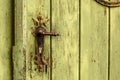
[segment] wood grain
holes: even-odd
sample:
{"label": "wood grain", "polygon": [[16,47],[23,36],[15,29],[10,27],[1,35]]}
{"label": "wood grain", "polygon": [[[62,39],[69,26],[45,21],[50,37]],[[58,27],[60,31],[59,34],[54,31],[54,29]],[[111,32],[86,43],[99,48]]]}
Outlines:
{"label": "wood grain", "polygon": [[81,61],[80,66],[81,64],[80,73],[81,71],[80,76],[81,80],[108,80],[108,20],[109,22],[108,13],[108,9],[105,7],[100,5],[93,0],[81,0],[81,31]]}
{"label": "wood grain", "polygon": [[12,40],[13,36],[12,32],[13,26],[13,13],[12,15],[13,11],[13,6],[11,5],[13,5],[12,1],[14,0],[0,0],[0,6],[1,4],[0,9],[0,80],[12,80],[12,56],[11,58],[12,52],[12,41],[13,39]]}
{"label": "wood grain", "polygon": [[60,35],[59,37],[52,37],[52,50],[51,50],[53,62],[52,71],[52,80],[78,80],[79,74],[79,58],[78,60],[79,54],[79,0],[52,0],[52,30],[57,32],[61,34]]}
{"label": "wood grain", "polygon": [[[49,67],[47,73],[43,72],[43,73],[38,71],[34,71],[36,70],[34,69],[38,67],[34,64],[35,48],[35,38],[32,34],[32,30],[31,27],[35,27],[33,23],[32,18],[36,18],[39,14],[40,12],[43,17],[47,16],[46,17],[48,16],[49,18],[49,4],[50,4],[49,0],[30,0],[32,1],[24,0],[15,0],[15,40],[14,53],[13,57],[14,61],[14,80],[49,80]],[[49,48],[50,44],[50,40],[49,37],[46,37],[45,42],[45,53],[48,59],[50,52],[50,46]],[[49,32],[49,25],[47,25],[47,29]]]}
{"label": "wood grain", "polygon": [[[30,0],[19,0],[15,0],[15,43],[13,56],[14,68],[14,80],[80,80],[109,80],[107,79],[114,80],[119,80],[120,73],[119,64],[120,61],[119,56],[120,55],[119,44],[120,43],[119,36],[120,32],[119,23],[120,16],[119,15],[120,11],[118,7],[109,9],[107,7],[100,5],[93,0]],[[32,32],[31,27],[35,27],[32,21],[32,18],[36,18],[40,12],[43,16],[47,16],[52,20],[48,23],[47,27],[47,31],[51,31],[60,33],[60,36],[56,37],[45,37],[45,51],[44,49],[47,58],[53,57],[52,58],[51,64],[52,63],[51,69],[48,67],[47,73],[43,72],[35,71],[36,65],[34,64],[35,46],[35,39],[33,35],[30,33]],[[1,36],[0,47],[1,54],[0,59],[1,63],[0,64],[6,64],[1,66],[1,68],[2,68],[6,67],[6,70],[1,70],[0,77],[0,79],[6,80],[11,78],[10,75],[11,73],[9,68],[8,67],[10,67],[10,53],[12,32],[11,31],[12,24],[10,23],[12,14],[10,14],[11,10],[12,9],[8,9],[11,7],[8,3],[4,3],[6,5],[10,7],[8,8],[2,5],[2,9],[5,7],[5,10],[1,11],[0,12],[4,15],[0,15],[1,18],[0,23]],[[7,73],[4,72],[7,72],[9,77],[5,77],[3,76]],[[5,31],[8,31],[7,35],[6,37]],[[9,13],[9,17],[7,14],[7,17],[5,13]],[[4,4],[1,0],[0,4]],[[7,26],[11,26],[9,28],[5,27]],[[6,50],[6,44],[8,44]],[[10,18],[6,20],[5,18],[9,18],[8,17]],[[7,57],[5,58],[3,60],[3,57]],[[3,26],[4,28],[1,27]]]}
{"label": "wood grain", "polygon": [[109,75],[110,79],[111,80],[119,80],[120,74],[120,67],[119,69],[120,65],[120,41],[119,37],[120,33],[120,7],[115,7],[117,8],[111,8],[110,11],[110,45],[111,43],[110,48],[110,77]]}
{"label": "wood grain", "polygon": [[23,5],[25,5],[25,1],[27,0],[22,1],[22,0],[17,1],[19,0],[15,0],[15,45],[13,49],[14,50],[13,55],[14,69],[13,71],[14,75],[13,73],[14,80],[25,80],[26,76],[26,20],[25,11],[24,13],[25,9],[24,7],[23,9]]}
{"label": "wood grain", "polygon": [[[30,0],[32,1],[27,1],[26,7],[27,5],[27,11],[26,9],[27,13],[27,16],[26,14],[27,18],[27,40],[26,38],[27,42],[27,47],[26,45],[27,49],[27,80],[48,80],[50,79],[49,75],[50,75],[49,65],[47,68],[47,73],[45,72],[39,72],[37,69],[36,71],[34,70],[38,68],[37,67],[34,63],[35,47],[35,38],[31,33],[31,27],[35,27],[33,23],[32,18],[36,18],[39,14],[40,13],[44,18],[46,17],[50,18],[50,7],[49,9],[50,5],[50,0]],[[46,59],[49,58],[50,50],[50,37],[46,36],[45,38],[44,53],[46,55]],[[50,23],[48,22],[47,26],[46,30],[47,28],[47,31],[50,31]],[[30,55],[32,56],[34,57],[30,57]]]}

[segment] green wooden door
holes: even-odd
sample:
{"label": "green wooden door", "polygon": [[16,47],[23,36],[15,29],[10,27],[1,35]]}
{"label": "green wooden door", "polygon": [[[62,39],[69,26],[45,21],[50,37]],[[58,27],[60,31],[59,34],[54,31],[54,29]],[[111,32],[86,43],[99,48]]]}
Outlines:
{"label": "green wooden door", "polygon": [[[14,62],[14,80],[39,80],[77,80],[79,77],[79,36],[80,30],[79,32],[80,27],[79,22],[79,1],[77,0],[72,0],[68,1],[62,0],[56,1],[58,0],[30,0],[32,1],[24,0],[25,1],[19,0],[21,1],[16,0],[15,3],[16,4],[15,9],[15,43],[13,56]],[[48,16],[48,17],[50,20],[48,24],[47,25],[47,31],[54,31],[60,33],[60,36],[56,37],[45,37],[45,53],[46,57],[52,58],[52,66],[48,66],[47,74],[46,72],[43,72],[35,71],[36,65],[34,64],[35,48],[35,37],[30,33],[32,32],[31,27],[35,27],[34,26],[32,19],[37,17],[40,12],[42,15],[43,16]]]}
{"label": "green wooden door", "polygon": [[[1,50],[0,57],[0,80],[119,80],[120,72],[119,64],[120,60],[120,41],[119,37],[120,31],[119,25],[120,17],[120,7],[111,8],[103,6],[99,4],[93,0],[13,0],[1,0],[0,3],[1,7],[0,8],[0,18],[1,16],[0,23],[0,33],[1,37],[0,44],[0,52]],[[40,12],[42,16],[47,16],[50,20],[47,25],[47,31],[53,31],[57,32],[61,35],[57,37],[52,37],[46,36],[45,38],[44,51],[46,58],[52,59],[51,62],[52,65],[47,67],[47,72],[40,72],[36,70],[37,66],[34,64],[35,48],[35,37],[31,34],[32,30],[31,27],[35,27],[33,23],[32,18],[36,18]],[[111,0],[114,1],[116,0]]]}

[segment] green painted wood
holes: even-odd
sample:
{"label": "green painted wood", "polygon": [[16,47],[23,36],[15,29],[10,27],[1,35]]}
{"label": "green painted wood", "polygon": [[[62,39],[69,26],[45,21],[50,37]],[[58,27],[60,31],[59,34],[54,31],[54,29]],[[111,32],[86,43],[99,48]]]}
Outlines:
{"label": "green painted wood", "polygon": [[[49,69],[49,65],[48,68],[47,73],[45,72],[34,71],[36,70],[34,69],[38,67],[34,64],[35,48],[35,38],[31,33],[31,27],[35,27],[33,23],[32,18],[36,18],[39,14],[39,13],[44,17],[46,17],[51,18],[49,17],[50,13],[49,14],[50,10],[50,0],[30,0],[32,1],[27,0],[26,5],[27,9],[26,10],[26,16],[27,20],[26,18],[27,22],[26,24],[27,28],[27,33],[26,31],[27,37],[26,42],[27,46],[26,44],[27,52],[27,56],[25,57],[27,57],[26,61],[27,71],[27,76],[26,80],[49,80],[50,76],[49,78],[49,72],[50,74]],[[46,58],[48,58],[50,53],[50,39],[49,37],[45,37],[45,43],[44,48],[45,46],[44,51],[44,52],[46,56]],[[48,21],[47,27],[47,31],[51,30],[50,29],[50,24]],[[32,59],[30,55],[34,56],[32,57]]]}
{"label": "green painted wood", "polygon": [[1,4],[0,9],[0,80],[12,80],[12,57],[11,59],[12,51],[12,41],[13,39],[12,40],[13,34],[12,36],[13,22],[13,13],[12,15],[13,11],[13,6],[11,5],[13,5],[12,1],[14,0],[0,0],[0,6]]}
{"label": "green painted wood", "polygon": [[119,80],[120,74],[120,67],[119,69],[120,65],[120,41],[119,37],[120,33],[120,7],[115,7],[117,8],[111,8],[110,13],[110,77],[109,75],[110,79],[111,80]]}
{"label": "green painted wood", "polygon": [[80,66],[81,64],[80,72],[80,76],[81,80],[108,80],[108,20],[109,22],[108,13],[108,9],[105,7],[100,5],[93,0],[81,0],[81,31],[81,50],[80,55],[81,59]]}
{"label": "green painted wood", "polygon": [[26,18],[25,14],[26,16],[25,12],[25,8],[23,8],[25,4],[25,1],[27,0],[22,1],[22,0],[17,1],[19,0],[15,0],[15,6],[14,4],[15,10],[15,45],[13,49],[14,53],[13,51],[13,59],[14,67],[13,74],[14,72],[13,76],[14,80],[25,80],[26,76]]}
{"label": "green painted wood", "polygon": [[[13,49],[14,51],[13,55],[14,69],[14,76],[13,74],[14,80],[70,80],[83,80],[108,80],[108,77],[110,77],[110,80],[119,80],[119,61],[120,63],[119,54],[119,44],[120,42],[118,38],[119,38],[119,15],[120,11],[119,8],[112,8],[111,10],[110,17],[109,19],[109,13],[108,8],[105,7],[100,5],[93,0],[81,0],[79,4],[79,0],[50,0],[36,0],[30,0],[32,1],[26,0],[15,0],[15,45]],[[51,54],[52,58],[52,62],[51,71],[49,67],[48,66],[48,71],[47,73],[43,73],[36,71],[35,72],[36,65],[34,64],[35,46],[35,39],[31,33],[31,27],[35,27],[32,21],[33,16],[35,18],[38,16],[39,12],[44,16],[48,16],[49,18],[51,17],[51,29],[50,27],[50,23],[48,23],[47,28],[48,31],[53,30],[51,31],[59,32],[61,36],[57,37],[51,37],[51,41],[50,42],[50,37],[45,37],[45,52],[47,59]],[[11,43],[11,36],[12,32],[10,31],[6,31],[10,34],[6,36],[5,34],[1,36],[0,48],[3,53],[0,54],[0,60],[1,62],[6,64],[5,66],[1,66],[1,68],[5,67],[7,64],[7,67],[10,66],[10,56],[3,54],[10,51]],[[8,15],[4,14],[9,8],[8,12],[9,14],[10,10],[11,12],[10,7],[0,12],[6,16],[0,15],[3,20],[0,20],[0,23],[7,23],[5,24],[1,24],[0,28],[2,29],[1,25],[2,26],[11,26],[8,28],[4,27],[2,32],[1,30],[1,34],[5,33],[6,30],[11,30],[12,24],[8,22],[3,18],[11,17],[12,13]],[[10,77],[4,77],[2,76],[6,74],[5,73],[3,69],[0,74],[0,79],[7,79],[12,77],[8,76]],[[10,75],[10,69],[6,68],[7,75]],[[9,44],[7,50],[3,47],[6,47],[5,44]],[[9,59],[4,61],[3,57],[4,56]],[[50,14],[50,2],[51,4],[51,16]],[[109,45],[109,34],[111,43]],[[110,59],[110,65],[108,64],[108,60]],[[110,35],[109,33],[109,26],[110,28]],[[3,38],[4,42],[2,44],[2,40]],[[3,3],[2,0],[0,3],[4,4]],[[9,21],[11,21],[11,18],[9,18]],[[79,7],[80,9],[80,14],[79,11]],[[110,23],[109,24],[109,20],[110,18]],[[110,74],[109,71],[109,67],[110,69]],[[8,4],[7,2],[6,5]],[[109,56],[110,53],[110,57]]]}
{"label": "green painted wood", "polygon": [[51,63],[53,64],[52,69],[52,80],[78,80],[79,74],[79,58],[78,60],[79,54],[79,0],[52,0],[52,30],[60,33],[60,36],[58,37],[52,37],[52,46],[51,44],[52,51],[51,49],[52,58],[53,62]]}
{"label": "green painted wood", "polygon": [[[14,62],[14,80],[49,80],[49,69],[48,67],[48,71],[46,74],[45,72],[43,73],[36,71],[35,72],[36,65],[34,64],[35,48],[35,37],[31,34],[32,30],[31,27],[35,27],[33,23],[32,18],[36,18],[40,12],[43,16],[48,16],[49,18],[49,4],[50,4],[49,0],[30,0],[32,1],[26,0],[15,0],[15,42],[13,58]],[[50,51],[50,41],[49,37],[46,37],[45,42],[45,52],[47,57],[49,57]],[[49,32],[49,26],[48,24],[47,29]]]}

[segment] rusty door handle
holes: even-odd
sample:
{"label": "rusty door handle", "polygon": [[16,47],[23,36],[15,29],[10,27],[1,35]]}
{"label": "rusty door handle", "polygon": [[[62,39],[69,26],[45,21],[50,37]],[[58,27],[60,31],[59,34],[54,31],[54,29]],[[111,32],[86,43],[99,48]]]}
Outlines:
{"label": "rusty door handle", "polygon": [[95,1],[104,6],[111,7],[119,7],[120,5],[120,1],[113,2],[109,1],[101,0],[95,0]]}
{"label": "rusty door handle", "polygon": [[46,71],[47,73],[47,69],[44,68],[47,68],[48,61],[45,59],[44,48],[44,36],[59,36],[59,34],[54,32],[47,32],[46,29],[46,23],[50,20],[46,18],[46,20],[45,18],[44,20],[42,16],[38,16],[37,19],[34,19],[32,18],[33,21],[35,26],[36,26],[33,30],[33,32],[32,32],[36,39],[36,43],[37,41],[36,46],[36,50],[35,59],[35,63],[37,66],[39,71],[44,72],[42,71]]}

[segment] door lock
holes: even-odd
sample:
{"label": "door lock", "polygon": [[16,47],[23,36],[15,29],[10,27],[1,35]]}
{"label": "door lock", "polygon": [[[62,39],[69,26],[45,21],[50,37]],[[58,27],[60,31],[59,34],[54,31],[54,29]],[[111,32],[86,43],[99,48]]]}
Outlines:
{"label": "door lock", "polygon": [[36,26],[33,30],[33,32],[32,32],[36,39],[36,47],[35,62],[36,66],[37,64],[38,70],[43,72],[44,71],[48,69],[45,69],[48,63],[46,59],[45,60],[44,47],[44,36],[59,36],[59,34],[54,32],[47,32],[46,29],[46,23],[50,20],[47,18],[44,20],[42,16],[38,16],[37,19],[34,19],[32,18],[33,21],[35,26]]}

